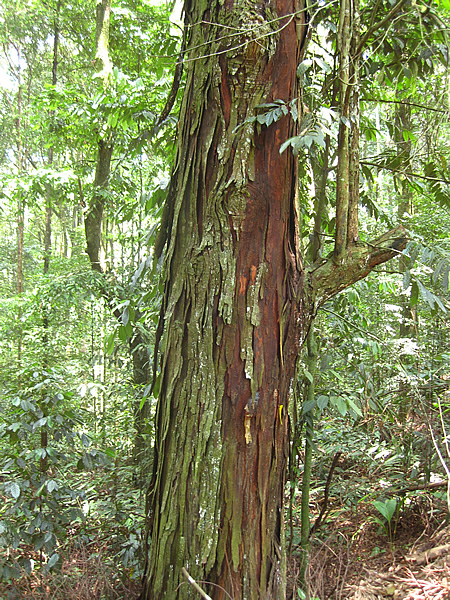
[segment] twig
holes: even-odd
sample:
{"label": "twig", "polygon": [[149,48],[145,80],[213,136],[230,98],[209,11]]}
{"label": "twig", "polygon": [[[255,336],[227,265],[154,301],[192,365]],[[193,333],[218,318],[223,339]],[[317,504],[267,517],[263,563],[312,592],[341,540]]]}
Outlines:
{"label": "twig", "polygon": [[324,501],[320,513],[314,523],[310,531],[309,536],[310,537],[316,532],[326,512],[328,503],[329,490],[333,473],[333,472],[339,461],[340,456],[342,455],[342,451],[338,451],[335,455],[331,466],[328,475],[325,488]]}
{"label": "twig", "polygon": [[184,576],[187,580],[199,593],[205,600],[212,600],[210,596],[206,594],[206,593],[189,574],[183,566],[181,570]]}

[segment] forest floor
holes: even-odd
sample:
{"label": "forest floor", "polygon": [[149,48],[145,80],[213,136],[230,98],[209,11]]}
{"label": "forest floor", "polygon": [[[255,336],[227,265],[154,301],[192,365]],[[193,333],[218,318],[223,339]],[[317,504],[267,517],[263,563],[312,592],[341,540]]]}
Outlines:
{"label": "forest floor", "polygon": [[[450,526],[445,487],[437,491],[422,490],[409,495],[410,499],[403,502],[391,521],[390,529],[369,498],[360,501],[349,508],[337,498],[330,494],[329,508],[318,531],[311,540],[310,548],[309,583],[310,600],[450,600]],[[139,578],[133,579],[133,573],[114,558],[106,535],[86,545],[69,545],[61,568],[44,575],[35,572],[13,583],[0,585],[0,600],[136,600],[140,592]],[[298,546],[293,544],[288,567],[288,597],[297,600],[303,597],[299,591],[300,554]],[[293,531],[298,542],[298,512],[293,511]],[[347,490],[356,489],[356,482],[346,482]]]}
{"label": "forest floor", "polygon": [[52,571],[46,575],[35,572],[9,584],[0,583],[0,600],[136,600],[140,592],[139,580],[130,579],[130,573],[112,562],[107,544],[103,543],[89,546],[74,546],[68,550],[59,570]]}
{"label": "forest floor", "polygon": [[[362,502],[351,510],[330,511],[323,528],[311,542],[311,556],[309,570],[309,593],[312,600],[450,600],[450,527],[445,500],[428,493],[421,493],[411,502],[403,506],[397,517],[391,520],[391,530],[381,525],[383,521],[371,502]],[[300,557],[294,552],[290,561],[289,575],[291,591],[297,587]]]}

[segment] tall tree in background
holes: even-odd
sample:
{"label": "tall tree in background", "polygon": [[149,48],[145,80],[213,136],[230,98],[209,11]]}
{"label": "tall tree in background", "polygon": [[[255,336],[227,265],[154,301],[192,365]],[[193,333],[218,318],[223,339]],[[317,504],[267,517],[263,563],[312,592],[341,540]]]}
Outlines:
{"label": "tall tree in background", "polygon": [[[166,241],[166,283],[163,310],[164,337],[160,395],[157,409],[154,472],[149,499],[151,547],[143,597],[147,600],[188,597],[188,585],[180,586],[184,566],[195,579],[214,584],[207,588],[212,598],[255,599],[283,598],[285,581],[283,538],[283,500],[288,444],[287,406],[298,352],[318,307],[334,294],[368,274],[373,267],[395,256],[406,244],[401,227],[366,245],[357,241],[355,204],[349,200],[348,183],[343,182],[337,200],[338,228],[334,253],[307,266],[299,244],[299,209],[297,164],[292,152],[279,153],[281,145],[297,133],[302,111],[297,88],[297,67],[303,55],[308,28],[308,13],[295,0],[206,2],[186,0],[185,11],[188,40],[186,56],[187,82],[180,117],[178,149],[162,234]],[[260,113],[269,103],[280,106],[276,119]],[[339,157],[343,174],[351,163],[347,151]],[[348,107],[349,81],[340,104]],[[352,49],[343,49],[344,59]],[[353,59],[361,51],[353,48]]]}
{"label": "tall tree in background", "polygon": [[[111,166],[111,161],[114,145],[112,132],[109,127],[98,136],[96,166],[92,200],[85,218],[85,227],[87,246],[87,252],[93,269],[99,272],[103,272],[101,257],[102,231],[103,215]],[[96,7],[95,61],[98,78],[104,88],[108,87],[108,82],[111,75],[112,65],[109,54],[109,40],[111,5],[111,0],[98,0]]]}

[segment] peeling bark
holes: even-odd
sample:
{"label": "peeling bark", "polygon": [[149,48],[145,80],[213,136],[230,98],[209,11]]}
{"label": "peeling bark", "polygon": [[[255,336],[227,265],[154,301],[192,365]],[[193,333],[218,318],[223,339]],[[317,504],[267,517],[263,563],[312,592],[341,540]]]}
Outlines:
{"label": "peeling bark", "polygon": [[287,408],[297,354],[318,306],[341,289],[363,277],[377,264],[393,256],[404,244],[403,229],[378,239],[375,245],[360,245],[342,253],[339,266],[330,257],[305,270],[299,248],[296,211],[296,159],[290,152],[278,153],[282,143],[297,132],[289,115],[266,128],[245,122],[261,103],[281,99],[287,102],[297,97],[297,63],[305,32],[305,14],[294,0],[187,1],[185,8],[188,31],[186,64],[187,82],[180,115],[178,148],[169,197],[168,239],[165,258],[166,280],[163,308],[164,335],[160,394],[157,407],[154,470],[148,501],[150,549],[142,599],[184,599],[191,595],[182,575],[183,566],[214,600],[229,595],[234,600],[264,600],[285,598],[283,502],[288,446]]}

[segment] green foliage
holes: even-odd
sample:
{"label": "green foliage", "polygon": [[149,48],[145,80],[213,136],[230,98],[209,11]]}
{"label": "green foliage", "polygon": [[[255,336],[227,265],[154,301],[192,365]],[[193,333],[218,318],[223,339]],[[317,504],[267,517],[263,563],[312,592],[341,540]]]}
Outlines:
{"label": "green foliage", "polygon": [[[39,565],[46,572],[59,566],[69,545],[89,545],[106,538],[111,558],[139,579],[144,536],[143,498],[136,486],[137,475],[147,484],[153,439],[153,404],[147,370],[152,361],[162,295],[160,266],[153,266],[152,248],[168,189],[174,154],[177,105],[163,124],[155,125],[170,91],[181,31],[169,21],[167,6],[151,6],[146,2],[115,2],[112,11],[110,50],[114,68],[105,90],[97,82],[92,61],[95,31],[95,2],[61,4],[57,85],[50,85],[56,8],[39,1],[3,3],[0,24],[8,81],[0,91],[0,291],[2,303],[0,318],[1,409],[0,436],[0,542],[3,579],[10,579]],[[401,201],[409,205],[401,218],[412,237],[397,267],[390,265],[327,303],[316,319],[320,349],[315,397],[297,405],[291,489],[303,475],[304,430],[314,451],[312,505],[320,498],[334,453],[343,451],[345,462],[337,467],[330,494],[348,508],[368,500],[381,514],[388,539],[393,540],[402,500],[382,500],[385,487],[405,486],[445,475],[429,434],[432,428],[440,448],[445,449],[450,416],[448,401],[448,329],[450,249],[447,89],[448,47],[439,4],[406,4],[385,30],[376,29],[395,3],[371,3],[363,6],[365,46],[362,58],[360,237],[363,242],[397,221]],[[298,157],[300,198],[298,212],[302,248],[307,256],[322,171],[328,163],[324,208],[321,216],[322,256],[330,252],[335,228],[336,177],[335,166],[341,117],[336,110],[336,47],[338,3],[318,7],[310,48],[297,70],[302,107],[300,124],[298,97],[262,103],[239,127],[275,127],[282,118],[299,125],[295,136],[281,141],[280,152],[291,151]],[[104,194],[103,244],[107,273],[91,273],[86,256],[83,219],[91,201],[98,145],[103,139],[115,144],[112,168]],[[19,201],[24,207],[24,292],[18,296],[16,227]],[[52,248],[48,275],[43,275],[44,215],[51,202]],[[147,451],[145,463],[134,465],[137,432]],[[399,106],[407,107],[411,120],[400,124],[396,117]],[[143,356],[143,377],[137,382],[135,364],[137,355]],[[314,375],[303,368],[300,395]],[[160,378],[152,392],[157,396]]]}
{"label": "green foliage", "polygon": [[375,521],[383,527],[390,542],[395,541],[396,521],[398,517],[399,508],[400,504],[396,498],[391,498],[383,502],[377,500],[373,501],[373,505],[383,517],[385,520],[381,520],[374,516]]}
{"label": "green foliage", "polygon": [[81,412],[77,413],[72,408],[71,393],[67,390],[62,377],[53,371],[25,370],[20,377],[20,387],[14,395],[10,390],[8,396],[9,404],[5,408],[5,417],[0,429],[0,439],[7,443],[2,445],[2,480],[1,489],[4,501],[1,511],[2,546],[17,550],[21,547],[30,547],[37,559],[30,558],[24,553],[17,559],[2,556],[1,578],[8,579],[19,576],[19,568],[23,568],[29,573],[34,568],[35,559],[48,571],[57,564],[59,557],[59,548],[67,536],[67,529],[84,518],[81,508],[83,494],[68,484],[65,471],[77,464],[78,455],[78,466],[87,464],[91,466],[93,461],[104,460],[104,455],[89,449],[90,441],[82,428],[84,418]]}
{"label": "green foliage", "polygon": [[[139,507],[139,494],[133,490],[133,466],[119,466],[114,450],[106,448],[101,451],[94,443],[95,434],[89,432],[87,426],[91,420],[89,413],[74,404],[75,393],[68,390],[64,379],[55,371],[26,370],[21,374],[20,389],[8,394],[4,420],[0,429],[0,453],[3,466],[0,481],[0,493],[3,499],[0,515],[1,546],[13,550],[7,554],[0,553],[1,578],[9,580],[40,567],[46,572],[59,565],[71,540],[71,532],[76,531],[80,543],[89,543],[96,540],[101,530],[106,531],[118,562],[130,571],[131,576],[138,578],[141,573],[142,516]],[[42,445],[42,434],[45,430],[46,442]]]}

